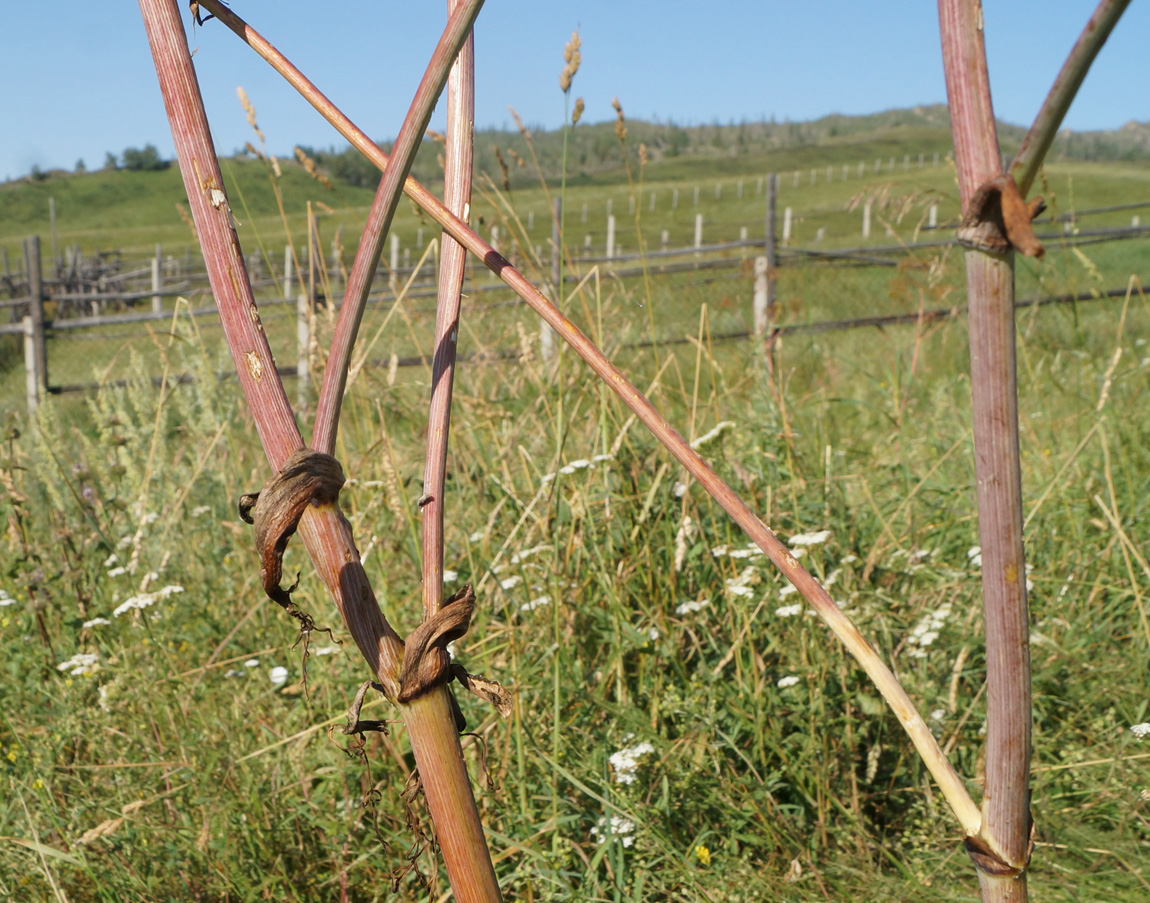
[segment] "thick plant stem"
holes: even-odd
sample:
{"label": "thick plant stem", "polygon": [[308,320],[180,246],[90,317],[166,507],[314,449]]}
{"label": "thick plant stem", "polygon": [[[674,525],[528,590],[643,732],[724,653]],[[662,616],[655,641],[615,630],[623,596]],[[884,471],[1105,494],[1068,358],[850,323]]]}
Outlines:
{"label": "thick plant stem", "polygon": [[393,164],[385,169],[367,220],[348,279],[344,302],[340,310],[318,400],[312,442],[313,449],[330,454],[333,450],[351,354],[379,258],[405,182],[425,132],[436,102],[442,91],[459,50],[468,37],[484,0],[462,0],[451,16],[433,54],[394,144],[392,158]]}
{"label": "thick plant stem", "polygon": [[[893,710],[968,836],[978,833],[980,815],[964,784],[945,757],[931,731],[889,668],[817,581],[735,493],[694,450],[617,367],[522,274],[414,179],[408,179],[404,191],[444,228],[530,305],[578,354],[763,551],[823,619],[861,665]],[[201,5],[212,12],[263,56],[321,112],[353,146],[384,171],[389,158],[266,40],[216,0],[201,0]]]}
{"label": "thick plant stem", "polygon": [[[234,230],[179,12],[174,0],[139,0],[194,219],[229,347],[270,465],[277,471],[302,442],[264,337]],[[447,688],[441,685],[422,697],[401,707],[456,900],[466,903],[498,903],[500,897],[456,731]],[[360,560],[349,525],[336,504],[309,505],[297,530],[318,572],[331,593],[353,639],[390,699],[398,695],[398,677],[405,647],[382,614]]]}
{"label": "thick plant stem", "polygon": [[1011,165],[1011,171],[1022,195],[1026,196],[1053,141],[1067,111],[1095,58],[1131,0],[1101,0],[1067,58]]}
{"label": "thick plant stem", "polygon": [[[447,233],[443,233],[440,258],[427,447],[423,492],[423,609],[425,618],[437,613],[443,601],[443,538],[445,481],[462,288],[466,261],[466,249]],[[444,205],[457,216],[466,221],[471,196],[473,161],[474,80],[474,39],[470,36],[461,49],[448,81]],[[448,0],[452,10],[458,5],[457,0]]]}
{"label": "thick plant stem", "polygon": [[[1031,731],[1029,638],[1022,514],[1015,357],[1013,253],[1002,255],[970,249],[966,254],[972,389],[972,405],[987,662],[987,708],[986,783],[975,859],[984,901],[1025,900],[1030,837],[1029,778]],[[987,71],[978,0],[939,0],[940,27],[956,162],[965,213],[978,187],[1000,174],[1001,166]]]}
{"label": "thick plant stem", "polygon": [[[232,226],[229,207],[178,8],[173,0],[139,0],[189,202],[227,342],[260,439],[272,469],[278,471],[288,456],[303,444],[264,335],[237,238]],[[308,508],[298,530],[317,570],[330,591],[356,643],[383,686],[395,685],[402,657],[402,643],[383,616],[366,579],[347,522],[331,505]]]}

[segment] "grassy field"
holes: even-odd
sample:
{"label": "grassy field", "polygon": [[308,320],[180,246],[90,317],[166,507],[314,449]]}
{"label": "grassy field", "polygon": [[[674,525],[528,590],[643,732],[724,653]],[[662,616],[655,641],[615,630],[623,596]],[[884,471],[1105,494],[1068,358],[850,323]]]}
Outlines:
{"label": "grassy field", "polygon": [[[532,319],[486,295],[467,310],[462,349],[523,348],[517,364],[465,366],[458,382],[448,488],[447,568],[478,589],[479,616],[455,652],[468,667],[513,687],[518,705],[509,721],[461,697],[473,736],[464,740],[502,887],[515,901],[971,900],[978,891],[956,827],[900,728],[855,666],[734,527],[570,354],[547,366],[536,357]],[[266,481],[267,467],[233,383],[213,377],[227,363],[215,331],[183,316],[136,345],[121,341],[111,374],[134,383],[48,401],[37,421],[10,416],[0,466],[7,531],[0,549],[0,762],[7,785],[0,812],[0,895],[16,900],[127,901],[387,900],[441,898],[447,887],[429,851],[414,856],[433,888],[400,871],[413,839],[400,791],[414,763],[401,727],[368,741],[366,765],[329,738],[366,673],[350,643],[313,643],[306,694],[293,625],[262,596],[251,530],[235,516],[236,497]],[[965,321],[785,337],[772,374],[755,343],[711,340],[749,319],[749,278],[591,281],[567,308],[690,438],[729,422],[701,450],[782,537],[830,530],[805,556],[897,672],[977,796],[985,697]],[[1038,834],[1031,885],[1036,899],[1142,901],[1150,890],[1150,750],[1129,728],[1150,719],[1145,523],[1150,513],[1150,306],[1137,290],[1129,298],[1020,312],[1019,370],[1035,699],[1033,807]],[[352,480],[341,497],[382,604],[401,635],[419,618],[418,511],[429,374],[425,367],[363,369],[346,403],[338,454]],[[785,323],[964,303],[957,254],[933,249],[896,271],[782,269],[779,300]],[[820,225],[828,248],[859,243],[860,213],[846,209],[865,189],[898,237],[908,240],[932,199],[944,220],[956,211],[953,175],[944,166],[844,182],[835,182],[784,186],[780,200],[798,213],[795,242],[806,246]],[[1019,262],[1021,293],[1083,291],[1123,285],[1147,263],[1137,245],[1090,246],[1081,254],[1053,245],[1044,263]],[[1058,211],[1146,198],[1150,169],[1134,165],[1055,165],[1046,174]],[[762,221],[757,165],[698,181],[709,239],[730,238]],[[656,192],[656,215],[639,194],[640,234],[653,246],[663,228],[685,242],[693,229],[692,179],[651,171],[643,183]],[[172,223],[76,213],[80,243],[179,242],[178,177],[169,171]],[[617,181],[568,193],[568,244],[601,227],[610,197],[626,251],[627,189]],[[427,343],[432,313],[413,309],[383,325],[384,309],[364,320],[384,359]],[[339,206],[298,172],[289,233],[309,190],[332,205],[323,233],[354,235],[369,193],[341,188]],[[236,215],[270,247],[282,247],[285,232],[259,189],[262,166],[235,163],[251,215]],[[298,600],[325,625],[336,617],[302,550],[292,545],[285,568],[302,573]],[[516,188],[511,201],[521,223],[535,210],[536,243],[547,233],[543,190]],[[149,379],[164,368],[199,380],[157,391]],[[475,213],[513,233],[489,191]],[[406,245],[420,225],[408,209],[398,227]],[[679,187],[678,211],[658,207]]]}

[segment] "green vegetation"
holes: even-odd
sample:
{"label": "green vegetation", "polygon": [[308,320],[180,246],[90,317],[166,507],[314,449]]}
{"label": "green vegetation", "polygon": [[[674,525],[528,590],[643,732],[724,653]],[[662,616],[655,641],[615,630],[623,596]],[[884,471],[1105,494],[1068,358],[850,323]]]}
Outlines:
{"label": "green vegetation", "polygon": [[[478,588],[479,616],[456,653],[468,667],[513,687],[519,706],[509,722],[461,696],[473,736],[465,741],[502,886],[512,900],[975,900],[977,889],[956,830],[900,728],[850,661],[718,510],[576,362],[546,366],[535,357],[535,322],[496,291],[468,299],[461,351],[523,350],[518,363],[464,364],[457,388],[447,504],[447,567]],[[400,793],[413,765],[403,734],[368,737],[366,766],[336,729],[365,673],[351,645],[313,638],[306,694],[293,623],[261,595],[252,534],[234,513],[237,495],[264,484],[268,470],[234,384],[213,376],[230,365],[213,328],[180,312],[173,331],[131,340],[109,334],[99,373],[130,384],[48,401],[36,423],[12,416],[0,460],[5,537],[0,542],[0,768],[0,896],[38,901],[205,900],[383,900],[413,838]],[[756,344],[714,340],[749,320],[749,273],[640,279],[594,278],[564,307],[691,438],[730,421],[700,449],[783,538],[829,530],[826,540],[799,547],[906,684],[976,793],[985,697],[964,321],[784,337],[770,369]],[[1045,900],[1144,900],[1150,824],[1145,746],[1128,728],[1150,720],[1149,632],[1141,525],[1150,515],[1150,307],[1136,290],[1130,299],[1024,310],[1019,317],[1020,409],[1034,636],[1036,841],[1032,885]],[[429,370],[363,368],[348,395],[338,455],[352,479],[341,499],[387,615],[403,634],[419,619],[418,514]],[[729,239],[763,221],[755,181],[767,168],[804,169],[803,185],[784,180],[779,205],[795,207],[795,244],[809,246],[821,226],[827,248],[860,243],[858,201],[874,197],[876,243],[910,239],[932,200],[944,221],[957,207],[947,168],[886,172],[886,158],[919,150],[893,142],[754,158],[698,178],[708,240]],[[6,236],[37,232],[48,193],[84,247],[188,241],[175,209],[182,190],[175,169],[86,175],[4,187]],[[778,290],[784,323],[963,303],[956,252],[927,248],[896,270],[782,268]],[[1022,295],[1110,288],[1145,270],[1144,242],[1066,249],[1053,242],[1044,263],[1019,262]],[[689,241],[694,220],[692,156],[684,151],[645,170],[638,228],[649,247]],[[1046,172],[1056,211],[1147,198],[1145,165],[1053,164]],[[357,234],[369,189],[320,187],[298,167],[281,163],[290,234],[300,242],[303,199],[324,200],[323,237]],[[283,248],[284,234],[262,164],[226,164],[245,247]],[[605,178],[569,190],[566,224],[577,257],[583,233],[600,230],[611,198],[625,249],[638,243],[624,187]],[[550,232],[542,189],[512,186],[511,215],[490,189],[472,218],[519,236],[522,262]],[[432,312],[418,303],[368,309],[361,336],[381,335],[371,357],[427,352]],[[301,548],[290,546],[285,571],[302,571],[298,601],[326,626],[337,619]],[[824,184],[825,167],[883,156],[883,175]],[[268,314],[273,346],[293,360],[291,323]],[[396,228],[408,247],[421,224],[409,208]],[[154,389],[163,367],[197,381]],[[85,206],[85,196],[120,211],[113,219]],[[83,365],[95,369],[99,342],[86,342]],[[407,873],[398,899],[421,896]],[[320,312],[321,350],[331,325]]]}

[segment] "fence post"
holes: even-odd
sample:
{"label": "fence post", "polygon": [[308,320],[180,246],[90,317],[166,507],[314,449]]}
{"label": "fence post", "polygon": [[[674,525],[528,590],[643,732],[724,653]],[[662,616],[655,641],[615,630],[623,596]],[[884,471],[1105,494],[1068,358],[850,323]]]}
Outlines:
{"label": "fence post", "polygon": [[38,235],[28,236],[25,245],[25,269],[27,274],[29,294],[29,313],[32,322],[36,370],[40,388],[46,392],[48,387],[48,378],[46,348],[44,328],[43,293],[40,239]]}
{"label": "fence post", "polygon": [[285,301],[290,301],[292,297],[292,284],[293,274],[292,267],[293,263],[292,250],[290,245],[286,245],[284,253],[283,297]]}
{"label": "fence post", "polygon": [[152,311],[159,314],[163,309],[161,294],[161,274],[162,246],[158,242],[155,247],[155,255],[152,261],[152,271],[151,276],[153,296],[152,299]]}
{"label": "fence post", "polygon": [[777,174],[771,173],[767,176],[765,254],[755,260],[755,289],[753,311],[753,320],[755,335],[763,335],[769,326],[775,300],[775,275],[777,264],[777,207],[778,179]]}
{"label": "fence post", "polygon": [[297,329],[297,359],[296,372],[298,380],[298,396],[302,408],[306,399],[309,377],[310,320],[308,299],[306,293],[301,293],[296,297]]}
{"label": "fence post", "polygon": [[782,243],[785,245],[789,243],[792,232],[792,225],[793,213],[792,208],[788,206],[784,210],[784,215],[782,235]]}
{"label": "fence post", "polygon": [[[551,264],[551,277],[555,295],[554,300],[556,305],[562,309],[563,300],[563,287],[561,282],[562,202],[561,197],[556,197],[553,202]],[[540,319],[540,347],[541,357],[544,362],[550,362],[554,357],[554,334],[552,329],[546,322]]]}
{"label": "fence post", "polygon": [[938,224],[938,209],[937,204],[933,204],[929,207],[928,224],[931,229],[936,228]]}
{"label": "fence post", "polygon": [[661,249],[665,251],[668,247],[669,241],[669,230],[662,230],[661,235]]}
{"label": "fence post", "polygon": [[49,201],[50,229],[50,236],[52,252],[53,270],[53,276],[55,277],[59,275],[60,262],[59,257],[56,224],[56,215],[54,198],[50,196]]}
{"label": "fence post", "polygon": [[870,234],[871,224],[871,204],[869,201],[864,204],[863,213],[863,217],[862,234],[863,238],[868,238]]}
{"label": "fence post", "polygon": [[703,217],[701,213],[697,213],[695,217],[694,244],[695,249],[699,249],[702,245]]}
{"label": "fence post", "polygon": [[672,208],[673,210],[677,209],[679,201],[679,189],[674,187],[672,197]]}
{"label": "fence post", "polygon": [[37,370],[36,337],[32,316],[26,316],[22,318],[23,332],[24,358],[26,374],[26,381],[25,386],[27,411],[29,415],[35,415],[39,402],[39,380]]}
{"label": "fence post", "polygon": [[614,257],[615,251],[615,219],[614,215],[608,215],[607,224],[607,237],[606,252],[605,256],[610,259]]}

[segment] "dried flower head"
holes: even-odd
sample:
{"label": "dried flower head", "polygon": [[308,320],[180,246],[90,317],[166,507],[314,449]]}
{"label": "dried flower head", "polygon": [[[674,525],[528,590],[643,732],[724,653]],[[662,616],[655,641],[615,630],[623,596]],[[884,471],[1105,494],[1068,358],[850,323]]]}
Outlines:
{"label": "dried flower head", "polygon": [[322,184],[329,190],[334,190],[330,180],[323,174],[319,172],[315,163],[301,147],[295,145],[294,152],[296,157],[309,175],[314,179]]}
{"label": "dried flower head", "polygon": [[259,138],[261,144],[265,143],[265,137],[262,131],[258,128],[256,117],[256,112],[247,95],[246,92],[242,86],[237,86],[237,94],[242,107],[244,109],[248,123]]}
{"label": "dried flower head", "polygon": [[572,116],[572,125],[577,124],[580,119],[581,119],[585,106],[583,98],[581,97],[576,99]]}
{"label": "dried flower head", "polygon": [[511,157],[519,168],[525,168],[526,166],[525,160],[514,150],[509,148],[508,151],[509,156]]}
{"label": "dried flower head", "polygon": [[622,107],[617,98],[612,98],[612,106],[615,110],[617,114],[617,120],[615,130],[617,136],[620,142],[625,142],[627,131],[625,125],[625,119]]}
{"label": "dried flower head", "polygon": [[493,149],[497,161],[502,171],[502,188],[506,191],[510,191],[509,172],[509,168],[504,159],[501,151],[498,145],[495,145]]}
{"label": "dried flower head", "polygon": [[581,40],[577,31],[573,31],[571,38],[565,46],[564,53],[565,65],[561,73],[559,81],[561,89],[565,94],[569,91],[572,80],[579,68],[581,61]]}
{"label": "dried flower head", "polygon": [[430,138],[435,142],[443,146],[446,146],[446,136],[442,133],[441,133],[429,128],[426,131],[426,136]]}
{"label": "dried flower head", "polygon": [[645,143],[640,143],[639,150],[640,166],[646,166],[648,162],[648,149]]}

